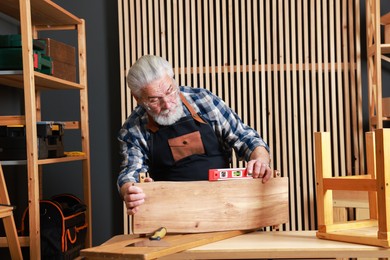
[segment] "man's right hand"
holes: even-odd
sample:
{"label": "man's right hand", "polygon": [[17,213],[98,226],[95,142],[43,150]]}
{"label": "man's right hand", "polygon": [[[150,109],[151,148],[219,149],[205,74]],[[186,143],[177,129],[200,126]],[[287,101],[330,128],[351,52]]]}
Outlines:
{"label": "man's right hand", "polygon": [[125,203],[127,210],[127,214],[129,215],[133,215],[139,210],[139,206],[143,204],[145,200],[145,195],[141,187],[134,186],[132,182],[129,182],[122,185],[121,190],[121,194]]}
{"label": "man's right hand", "polygon": [[[141,187],[134,186],[132,182],[128,182],[128,183],[123,184],[120,190],[121,194],[126,206],[128,215],[133,215],[139,210],[139,206],[143,204],[146,196],[143,191]],[[148,177],[146,178],[145,178],[144,182],[151,182],[155,181],[152,178]]]}

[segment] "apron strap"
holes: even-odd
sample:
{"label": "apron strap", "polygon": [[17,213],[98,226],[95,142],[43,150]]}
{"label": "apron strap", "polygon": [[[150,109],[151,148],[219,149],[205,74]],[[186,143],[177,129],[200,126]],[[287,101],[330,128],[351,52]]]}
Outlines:
{"label": "apron strap", "polygon": [[[199,115],[189,103],[182,93],[180,92],[179,94],[182,102],[189,111],[194,120],[198,121],[200,123],[207,124]],[[159,126],[158,125],[148,113],[148,120],[147,129],[148,129],[154,133],[158,131],[159,130]]]}
{"label": "apron strap", "polygon": [[180,97],[183,103],[189,111],[194,120],[199,121],[197,122],[207,124],[199,115],[189,103],[181,92],[180,93]]}

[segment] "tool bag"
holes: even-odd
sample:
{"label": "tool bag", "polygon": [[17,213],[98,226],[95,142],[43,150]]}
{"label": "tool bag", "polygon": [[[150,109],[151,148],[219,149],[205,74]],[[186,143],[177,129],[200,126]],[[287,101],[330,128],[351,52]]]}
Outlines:
{"label": "tool bag", "polygon": [[[42,259],[61,259],[65,260],[69,259],[73,259],[79,255],[80,250],[85,247],[85,242],[87,229],[86,216],[86,206],[82,203],[80,199],[73,195],[69,194],[54,195],[50,200],[40,200],[40,221],[41,243],[41,253]],[[22,227],[21,229],[23,237],[29,235],[29,228],[28,207],[24,213],[22,219]]]}

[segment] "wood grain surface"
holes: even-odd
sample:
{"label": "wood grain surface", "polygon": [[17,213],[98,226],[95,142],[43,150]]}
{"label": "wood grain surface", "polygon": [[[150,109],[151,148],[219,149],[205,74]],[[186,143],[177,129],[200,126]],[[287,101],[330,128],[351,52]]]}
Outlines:
{"label": "wood grain surface", "polygon": [[143,189],[147,197],[145,201],[133,218],[133,233],[138,234],[144,234],[151,233],[161,227],[165,227],[168,233],[192,233],[237,230],[251,230],[264,227],[277,225],[288,222],[288,178],[273,178],[264,184],[261,179],[247,179],[211,182],[207,181],[181,182],[163,182],[141,183],[135,184]]}
{"label": "wood grain surface", "polygon": [[80,255],[84,259],[104,260],[115,259],[131,259],[135,260],[140,259],[144,260],[160,258],[161,257],[166,256],[192,248],[236,236],[246,233],[245,231],[227,231],[223,232],[202,233],[196,234],[184,234],[168,235],[161,240],[155,242],[162,242],[160,247],[158,246],[133,246],[134,243],[139,244],[150,241],[147,237],[140,237],[137,235],[122,235],[116,236],[100,246],[81,250]]}

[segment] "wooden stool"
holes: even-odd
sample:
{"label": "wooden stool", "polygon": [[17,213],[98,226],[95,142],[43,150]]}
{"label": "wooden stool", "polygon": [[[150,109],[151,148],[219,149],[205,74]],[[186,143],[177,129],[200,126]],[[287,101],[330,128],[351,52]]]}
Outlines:
{"label": "wooden stool", "polygon": [[[366,133],[366,146],[367,174],[363,175],[336,177],[332,177],[332,168],[330,138],[330,133],[315,133],[315,147],[317,190],[317,205],[318,227],[317,237],[326,239],[378,246],[386,247],[390,247],[390,239],[389,235],[390,223],[390,199],[385,200],[390,194],[390,129],[378,129],[373,132]],[[369,219],[349,221],[338,223],[333,223],[333,190],[356,191],[363,191],[368,192],[369,215]]]}
{"label": "wooden stool", "polygon": [[22,253],[15,224],[13,214],[13,207],[7,205],[10,205],[10,202],[6,185],[1,164],[0,165],[0,217],[3,221],[5,231],[12,260],[13,259],[23,259]]}

